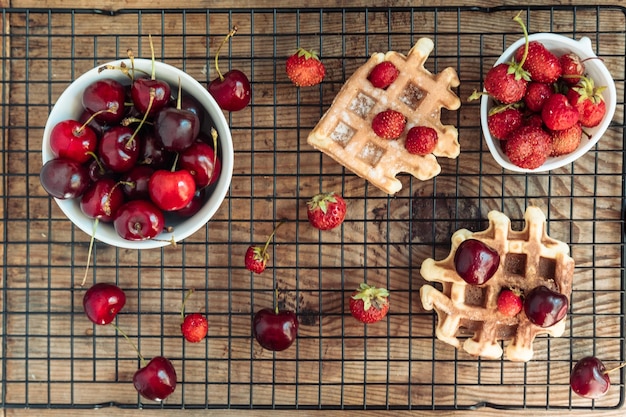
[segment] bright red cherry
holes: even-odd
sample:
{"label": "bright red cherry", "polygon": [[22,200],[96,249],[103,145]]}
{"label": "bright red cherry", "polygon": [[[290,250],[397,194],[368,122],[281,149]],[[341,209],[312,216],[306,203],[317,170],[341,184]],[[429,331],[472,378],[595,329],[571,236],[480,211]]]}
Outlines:
{"label": "bright red cherry", "polygon": [[95,131],[90,127],[78,121],[69,119],[60,122],[53,127],[50,134],[50,146],[52,153],[55,157],[60,157],[74,160],[80,163],[84,163],[88,161],[96,150],[97,144],[97,136]]}
{"label": "bright red cherry", "polygon": [[238,27],[234,27],[227,35],[218,49],[215,58],[215,68],[218,76],[208,84],[208,91],[214,98],[222,110],[233,111],[238,111],[243,109],[249,104],[251,91],[249,79],[242,71],[236,69],[232,69],[223,75],[219,69],[218,62],[219,52],[227,41],[231,37],[236,33]]}
{"label": "bright red cherry", "polygon": [[609,376],[604,364],[596,357],[589,356],[581,359],[576,363],[570,374],[570,385],[572,390],[578,395],[585,398],[597,399],[605,395],[608,391],[611,384]]}
{"label": "bright red cherry", "polygon": [[260,310],[254,315],[253,322],[253,334],[260,345],[266,349],[273,351],[281,351],[290,347],[296,339],[299,323],[296,315],[293,311],[265,308]]}
{"label": "bright red cherry", "polygon": [[148,200],[132,200],[122,205],[117,211],[113,223],[115,229],[119,236],[125,239],[135,241],[151,239],[157,236],[163,231],[165,223],[164,217],[162,212],[158,207]]}
{"label": "bright red cherry", "polygon": [[87,290],[83,297],[83,307],[86,315],[92,322],[98,325],[105,325],[111,323],[119,312],[124,306],[126,301],[126,297],[124,291],[116,285],[108,283],[96,283]]}
{"label": "bright red cherry", "polygon": [[201,141],[197,141],[180,154],[180,167],[190,172],[193,177],[198,188],[203,188],[216,182],[219,177],[221,169],[221,163],[219,158],[215,153],[212,147]]}
{"label": "bright red cherry", "polygon": [[495,273],[499,267],[500,259],[498,252],[481,241],[476,239],[467,239],[460,244],[455,252],[454,262],[456,270],[460,277],[465,280],[468,284],[475,285],[481,285],[488,281]]}
{"label": "bright red cherry", "polygon": [[176,371],[172,363],[166,358],[162,356],[156,356],[150,360],[147,365],[137,370],[133,377],[133,384],[138,393],[145,398],[154,401],[162,401],[174,392],[177,384],[177,376]]}
{"label": "bright red cherry", "polygon": [[157,170],[152,175],[148,183],[148,190],[150,195],[150,199],[162,210],[167,211],[172,211],[179,210],[187,206],[193,198],[196,190],[196,186],[193,176],[186,170],[171,171],[167,170]]}
{"label": "bright red cherry", "polygon": [[541,327],[549,327],[555,324],[565,317],[569,306],[568,298],[565,295],[550,289],[545,286],[538,286],[526,294],[524,300],[524,310],[528,318],[532,323]]}
{"label": "bright red cherry", "polygon": [[139,156],[140,147],[132,129],[126,126],[117,125],[107,130],[102,137],[99,143],[98,150],[98,154],[104,166],[115,172],[120,173],[129,171],[135,166]]}

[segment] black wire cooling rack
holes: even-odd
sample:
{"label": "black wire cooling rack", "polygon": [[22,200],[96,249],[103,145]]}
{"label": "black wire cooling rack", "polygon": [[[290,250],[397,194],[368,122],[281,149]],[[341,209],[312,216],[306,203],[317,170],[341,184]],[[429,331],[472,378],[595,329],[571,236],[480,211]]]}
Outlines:
{"label": "black wire cooling rack", "polygon": [[[612,73],[618,90],[616,117],[605,136],[583,159],[550,173],[526,175],[501,170],[491,157],[481,135],[477,103],[465,101],[503,50],[522,35],[511,19],[518,10],[503,8],[489,10],[464,7],[361,9],[123,10],[114,13],[95,10],[3,9],[1,70],[2,209],[1,407],[60,408],[125,407],[295,409],[467,409],[483,407],[510,408],[620,408],[624,401],[624,370],[612,375],[613,385],[607,397],[594,401],[580,399],[569,391],[569,371],[576,359],[593,353],[609,365],[624,362],[625,307],[623,210],[624,194],[624,105],[626,32],[624,8],[604,7],[535,7],[522,9],[530,32],[554,32],[577,38],[587,36]],[[251,106],[243,111],[226,115],[232,128],[236,164],[231,189],[218,213],[205,227],[178,246],[138,252],[96,244],[88,282],[115,282],[127,292],[127,304],[116,320],[146,357],[163,354],[173,360],[181,384],[163,405],[142,400],[132,388],[132,376],[140,361],[112,327],[93,327],[81,312],[84,289],[79,287],[87,260],[89,237],[72,225],[40,187],[41,141],[46,118],[58,96],[74,78],[100,63],[125,56],[128,47],[141,57],[149,57],[148,34],[154,38],[157,59],[179,67],[203,83],[216,76],[211,61],[221,40],[235,24],[239,31],[222,52],[221,65],[248,73],[253,87]],[[473,358],[434,339],[434,315],[422,309],[418,295],[420,262],[427,257],[441,258],[448,253],[450,236],[456,228],[485,229],[488,210],[503,210],[521,229],[524,209],[529,204],[539,205],[547,215],[550,235],[568,243],[577,265],[571,307],[564,337],[536,339],[534,360],[524,364]],[[421,36],[432,37],[436,46],[426,65],[435,73],[451,65],[460,75],[461,110],[442,114],[445,121],[458,126],[462,152],[457,160],[441,160],[442,174],[426,183],[401,175],[404,187],[395,197],[382,193],[307,145],[306,137],[349,75],[374,52],[394,49],[404,53]],[[274,354],[262,350],[251,338],[252,311],[271,305],[275,286],[279,288],[279,303],[297,310],[301,323],[298,341],[289,350]],[[347,312],[347,296],[362,280],[390,288],[392,309],[385,321],[368,327],[357,325]],[[348,218],[339,230],[319,234],[308,226],[303,202],[315,193],[332,189],[342,192],[349,205]],[[317,50],[328,68],[327,78],[319,87],[295,89],[285,75],[283,62],[299,45]],[[200,344],[184,343],[179,331],[180,307],[187,290],[196,289],[186,308],[206,312],[210,323],[209,336]],[[264,241],[279,219],[285,219],[272,247],[270,266],[263,275],[251,275],[242,264],[247,245]]]}

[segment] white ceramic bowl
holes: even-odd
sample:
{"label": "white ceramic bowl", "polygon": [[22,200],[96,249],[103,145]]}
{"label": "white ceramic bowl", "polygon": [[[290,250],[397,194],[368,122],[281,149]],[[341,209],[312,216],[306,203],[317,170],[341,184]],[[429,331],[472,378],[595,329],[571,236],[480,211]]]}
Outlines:
{"label": "white ceramic bowl", "polygon": [[[596,86],[607,86],[603,93],[606,104],[606,113],[601,123],[593,128],[585,128],[585,132],[592,136],[588,139],[584,136],[578,148],[572,153],[556,157],[549,157],[543,165],[535,169],[525,169],[512,164],[503,151],[499,140],[492,138],[487,125],[487,118],[489,110],[493,104],[493,99],[487,95],[482,95],[480,107],[482,131],[489,149],[495,160],[503,167],[511,171],[524,172],[542,172],[552,170],[571,163],[591,149],[604,134],[612,120],[616,106],[616,90],[613,78],[601,59],[591,59],[584,62],[587,75],[594,80]],[[593,51],[590,38],[584,37],[577,41],[561,35],[549,33],[537,33],[529,36],[529,41],[540,41],[549,50],[558,56],[571,52],[576,53],[582,59],[596,57]],[[524,45],[525,39],[521,38],[509,47],[496,62],[494,66],[511,60],[515,52],[520,46]]]}
{"label": "white ceramic bowl", "polygon": [[[188,74],[170,65],[160,62],[155,62],[156,77],[171,84],[173,94],[177,94],[179,78],[183,91],[193,96],[205,109],[209,117],[204,120],[211,119],[218,133],[218,149],[221,154],[221,172],[218,181],[213,185],[204,205],[196,214],[188,218],[177,218],[171,222],[166,214],[166,225],[173,226],[173,232],[163,232],[153,240],[133,241],[124,239],[118,235],[112,224],[100,222],[95,233],[95,238],[105,243],[122,248],[137,249],[145,249],[161,247],[169,245],[172,238],[178,242],[188,237],[205,225],[212,217],[221,205],[230,186],[233,171],[234,155],[231,133],[224,114],[206,88]],[[130,79],[119,70],[106,70],[99,73],[98,69],[107,64],[118,65],[123,61],[129,66],[129,60],[119,60],[96,67],[82,75],[69,85],[56,102],[49,116],[45,126],[42,147],[42,158],[44,163],[53,158],[49,143],[51,129],[59,122],[68,119],[78,119],[83,111],[81,97],[85,88],[97,79],[112,78],[129,85]],[[94,221],[83,214],[80,208],[78,199],[55,199],[57,204],[67,217],[79,228],[90,236],[92,235]],[[138,69],[151,73],[152,61],[144,59],[135,59],[134,65]]]}

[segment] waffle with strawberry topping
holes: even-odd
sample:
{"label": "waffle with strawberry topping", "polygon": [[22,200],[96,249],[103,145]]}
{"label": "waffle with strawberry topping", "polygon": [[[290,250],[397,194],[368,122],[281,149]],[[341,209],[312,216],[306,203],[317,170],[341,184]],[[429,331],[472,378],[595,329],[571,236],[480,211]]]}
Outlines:
{"label": "waffle with strawberry topping", "polygon": [[[456,71],[450,67],[435,75],[425,68],[424,63],[435,46],[430,38],[420,38],[406,56],[395,51],[374,54],[346,81],[329,108],[309,135],[307,141],[310,145],[328,155],[342,165],[389,194],[394,194],[402,189],[402,182],[395,177],[401,172],[407,172],[421,180],[427,180],[439,174],[441,169],[436,157],[456,158],[460,151],[457,127],[441,124],[441,109],[455,110],[460,107],[460,99],[451,89],[460,85]],[[409,154],[404,145],[407,132],[412,126],[430,126],[438,132],[438,142],[433,152],[426,155]],[[372,128],[372,121],[377,114],[390,109],[402,113],[406,118],[406,125],[398,139],[385,139],[376,135]],[[398,68],[398,77],[386,88],[377,88],[367,78],[375,66],[384,61],[392,62]]]}
{"label": "waffle with strawberry topping", "polygon": [[[525,228],[519,232],[511,230],[510,219],[501,212],[492,211],[488,214],[489,228],[480,232],[472,232],[466,229],[460,229],[453,234],[450,255],[443,260],[425,259],[419,271],[425,280],[441,284],[442,290],[436,289],[434,285],[425,284],[420,289],[420,295],[423,306],[426,310],[434,310],[437,315],[436,335],[438,339],[458,348],[462,348],[471,355],[494,359],[502,356],[504,352],[500,342],[507,341],[506,358],[512,361],[528,362],[533,356],[533,343],[537,335],[546,334],[555,337],[561,336],[565,328],[564,318],[546,328],[531,322],[524,309],[512,317],[498,310],[498,296],[503,289],[514,288],[521,292],[522,298],[537,287],[544,286],[570,299],[575,261],[569,256],[569,246],[565,243],[549,237],[546,231],[546,218],[540,208],[529,206],[525,213]],[[493,276],[481,285],[470,285],[456,273],[455,256],[457,249],[466,239],[476,239],[499,252],[499,265]],[[458,338],[468,337],[463,341]]]}

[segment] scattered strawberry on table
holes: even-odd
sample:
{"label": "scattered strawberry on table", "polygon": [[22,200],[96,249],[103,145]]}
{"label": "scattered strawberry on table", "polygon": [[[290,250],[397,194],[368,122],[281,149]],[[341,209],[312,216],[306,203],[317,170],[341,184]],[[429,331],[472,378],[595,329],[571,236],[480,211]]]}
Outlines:
{"label": "scattered strawberry on table", "polygon": [[205,315],[197,312],[188,314],[185,314],[185,307],[188,299],[194,291],[192,288],[188,292],[183,301],[181,308],[181,316],[182,320],[181,325],[181,332],[186,340],[192,343],[197,343],[203,340],[206,336],[208,332],[208,321]]}
{"label": "scattered strawberry on table", "polygon": [[288,57],[286,64],[286,72],[291,81],[298,87],[305,87],[314,86],[322,82],[326,73],[326,68],[315,52],[300,48],[295,53]]}
{"label": "scattered strawberry on table", "polygon": [[263,246],[251,245],[247,249],[244,260],[246,269],[252,272],[259,274],[265,271],[266,265],[270,258],[268,250],[269,245],[275,234],[277,229],[281,226],[283,222],[280,222],[274,229]]}
{"label": "scattered strawberry on table", "polygon": [[357,289],[352,294],[349,300],[349,306],[352,316],[361,322],[367,324],[375,323],[381,320],[387,315],[389,308],[389,293],[387,289],[371,286],[365,283],[361,283]]}
{"label": "scattered strawberry on table", "polygon": [[319,193],[312,197],[307,203],[307,216],[309,221],[312,226],[320,230],[330,230],[342,224],[346,215],[347,206],[345,201],[342,196],[334,192],[327,192],[325,193]]}
{"label": "scattered strawberry on table", "polygon": [[584,60],[573,52],[568,52],[559,56],[550,51],[539,41],[529,41],[527,30],[519,14],[513,18],[522,27],[526,43],[516,50],[511,61],[499,64],[489,70],[484,80],[484,93],[474,92],[468,99],[473,100],[486,93],[494,99],[494,106],[489,110],[487,126],[491,135],[501,141],[503,151],[512,163],[522,168],[535,169],[543,165],[548,158],[569,154],[577,149],[585,135],[584,128],[598,126],[606,113],[606,106],[602,93],[607,86],[596,87],[593,80],[585,75]]}

